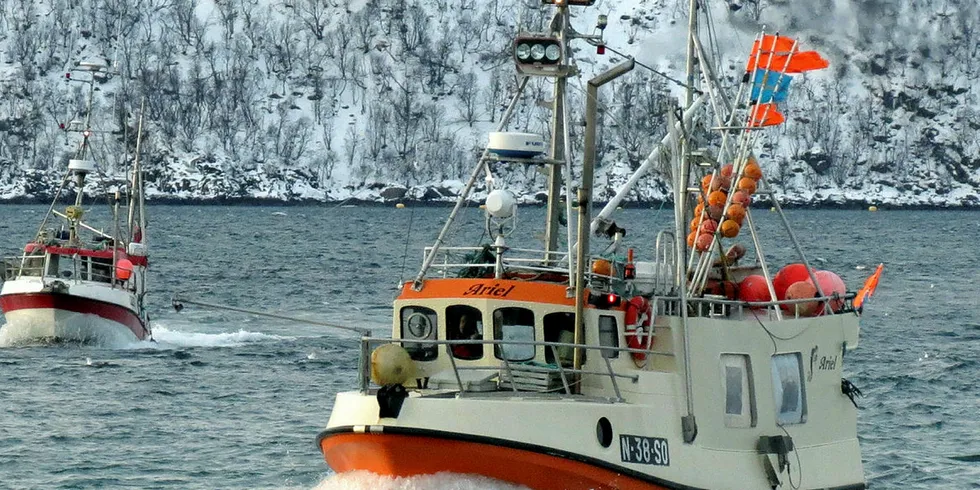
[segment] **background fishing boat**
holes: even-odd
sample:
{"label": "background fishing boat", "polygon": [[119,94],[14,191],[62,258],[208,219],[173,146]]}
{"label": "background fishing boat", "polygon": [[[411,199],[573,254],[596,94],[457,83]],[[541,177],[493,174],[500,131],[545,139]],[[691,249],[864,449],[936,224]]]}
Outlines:
{"label": "background fishing boat", "polygon": [[[130,181],[111,194],[103,196],[111,208],[111,219],[100,227],[86,220],[86,186],[98,173],[98,165],[93,159],[93,140],[97,132],[93,115],[93,97],[96,83],[103,83],[111,74],[103,64],[87,62],[77,66],[84,78],[80,79],[67,74],[67,82],[77,81],[87,85],[88,100],[83,119],[62,124],[64,131],[82,136],[77,149],[67,162],[67,170],[47,212],[37,228],[35,238],[24,247],[21,255],[5,258],[2,267],[3,284],[0,290],[0,307],[6,320],[0,331],[0,337],[5,343],[42,342],[90,342],[115,343],[121,340],[144,340],[151,335],[145,304],[146,273],[148,262],[145,208],[142,171],[139,164],[140,127],[137,134]],[[70,184],[74,184],[75,197],[63,211],[57,209],[69,192]],[[121,208],[124,199],[128,202]]]}

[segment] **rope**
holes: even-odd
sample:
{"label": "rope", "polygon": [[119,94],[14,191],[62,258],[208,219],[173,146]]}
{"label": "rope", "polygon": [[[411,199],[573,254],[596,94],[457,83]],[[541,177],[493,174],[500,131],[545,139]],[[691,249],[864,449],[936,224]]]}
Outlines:
{"label": "rope", "polygon": [[[703,92],[697,88],[688,86],[687,84],[681,81],[651,67],[641,62],[634,59],[635,64],[683,88],[690,88],[695,93],[699,95],[703,95]],[[629,58],[629,56],[618,50],[607,45],[606,49],[616,54],[625,58]]]}

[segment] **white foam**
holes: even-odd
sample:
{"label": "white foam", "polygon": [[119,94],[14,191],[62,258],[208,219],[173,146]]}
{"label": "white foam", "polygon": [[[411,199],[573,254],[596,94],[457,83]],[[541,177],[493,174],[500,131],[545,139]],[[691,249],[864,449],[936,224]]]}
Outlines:
{"label": "white foam", "polygon": [[209,333],[174,330],[162,325],[154,325],[152,329],[152,335],[156,343],[148,340],[130,344],[125,348],[134,349],[167,349],[191,347],[228,347],[260,342],[286,340],[290,340],[294,338],[247,331],[241,328],[236,332]]}
{"label": "white foam", "polygon": [[317,485],[313,490],[520,490],[528,488],[476,475],[445,473],[407,477],[399,477],[383,476],[364,471],[356,471],[331,475]]}

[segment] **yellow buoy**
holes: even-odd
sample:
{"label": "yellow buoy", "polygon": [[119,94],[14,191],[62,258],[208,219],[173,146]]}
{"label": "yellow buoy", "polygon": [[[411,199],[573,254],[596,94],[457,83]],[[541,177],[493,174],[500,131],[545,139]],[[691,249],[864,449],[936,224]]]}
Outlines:
{"label": "yellow buoy", "polygon": [[868,211],[873,212],[877,211],[878,210],[877,206],[871,205],[873,206],[869,206]]}
{"label": "yellow buoy", "polygon": [[397,203],[395,207],[397,208],[395,209],[401,209],[405,208],[405,204],[403,203]]}
{"label": "yellow buoy", "polygon": [[396,344],[384,344],[375,349],[371,355],[371,379],[380,386],[396,384],[402,384],[413,377],[415,373],[415,366],[408,352],[402,347]]}
{"label": "yellow buoy", "polygon": [[772,212],[776,212],[776,208],[775,207],[771,207],[770,210]]}

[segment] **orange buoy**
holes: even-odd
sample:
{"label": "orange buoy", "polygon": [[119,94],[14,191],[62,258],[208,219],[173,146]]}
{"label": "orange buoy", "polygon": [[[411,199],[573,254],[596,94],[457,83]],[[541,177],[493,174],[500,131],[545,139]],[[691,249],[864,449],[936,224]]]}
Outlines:
{"label": "orange buoy", "polygon": [[745,167],[743,171],[743,176],[750,178],[754,180],[758,180],[763,176],[761,168],[755,161],[750,161]]}
{"label": "orange buoy", "polygon": [[707,201],[709,206],[718,206],[723,205],[727,199],[727,194],[722,191],[713,191],[708,195],[708,199]]}
{"label": "orange buoy", "polygon": [[702,216],[705,207],[703,202],[697,205],[694,209],[694,214],[693,214],[695,218],[698,218]]}
{"label": "orange buoy", "polygon": [[733,202],[729,207],[726,216],[730,219],[734,221],[741,226],[746,214],[745,209],[742,205]]}
{"label": "orange buoy", "polygon": [[738,190],[733,194],[732,199],[732,203],[736,203],[740,205],[744,208],[748,208],[751,203],[751,198],[750,194],[742,190]]}
{"label": "orange buoy", "polygon": [[133,265],[131,261],[125,258],[121,258],[116,263],[116,278],[123,281],[128,280],[131,276],[133,269]]}
{"label": "orange buoy", "polygon": [[733,174],[733,165],[731,164],[727,164],[723,166],[722,166],[720,171],[720,175],[726,177],[731,178]]}
{"label": "orange buoy", "polygon": [[691,220],[690,224],[689,231],[693,231],[692,232],[696,230],[701,220],[700,218],[696,216],[696,217]]}
{"label": "orange buoy", "polygon": [[709,249],[712,243],[713,239],[713,235],[708,233],[702,233],[697,237],[695,245],[696,250],[701,252],[705,251]]}
{"label": "orange buoy", "polygon": [[[740,190],[745,192],[750,195],[756,191],[756,181],[748,177],[742,177],[738,182],[737,188]],[[709,202],[710,204],[710,197]]]}
{"label": "orange buoy", "polygon": [[611,263],[607,260],[603,259],[595,259],[592,264],[592,273],[595,274],[605,276],[612,276],[612,267]]}
{"label": "orange buoy", "polygon": [[740,228],[738,223],[731,219],[727,219],[721,223],[720,231],[721,235],[727,238],[732,238],[738,235]]}
{"label": "orange buoy", "polygon": [[710,174],[704,176],[701,180],[701,186],[702,190],[706,195],[710,191],[712,179],[712,175]]}
{"label": "orange buoy", "polygon": [[693,231],[688,235],[687,240],[687,244],[688,248],[694,247],[695,241],[697,237],[697,235],[696,231]]}
{"label": "orange buoy", "polygon": [[[810,281],[799,281],[790,285],[786,291],[786,300],[815,298],[817,293],[816,287]],[[790,313],[795,313],[800,316],[813,316],[820,311],[821,302],[817,301],[810,301],[799,303],[782,305],[783,309]]]}

